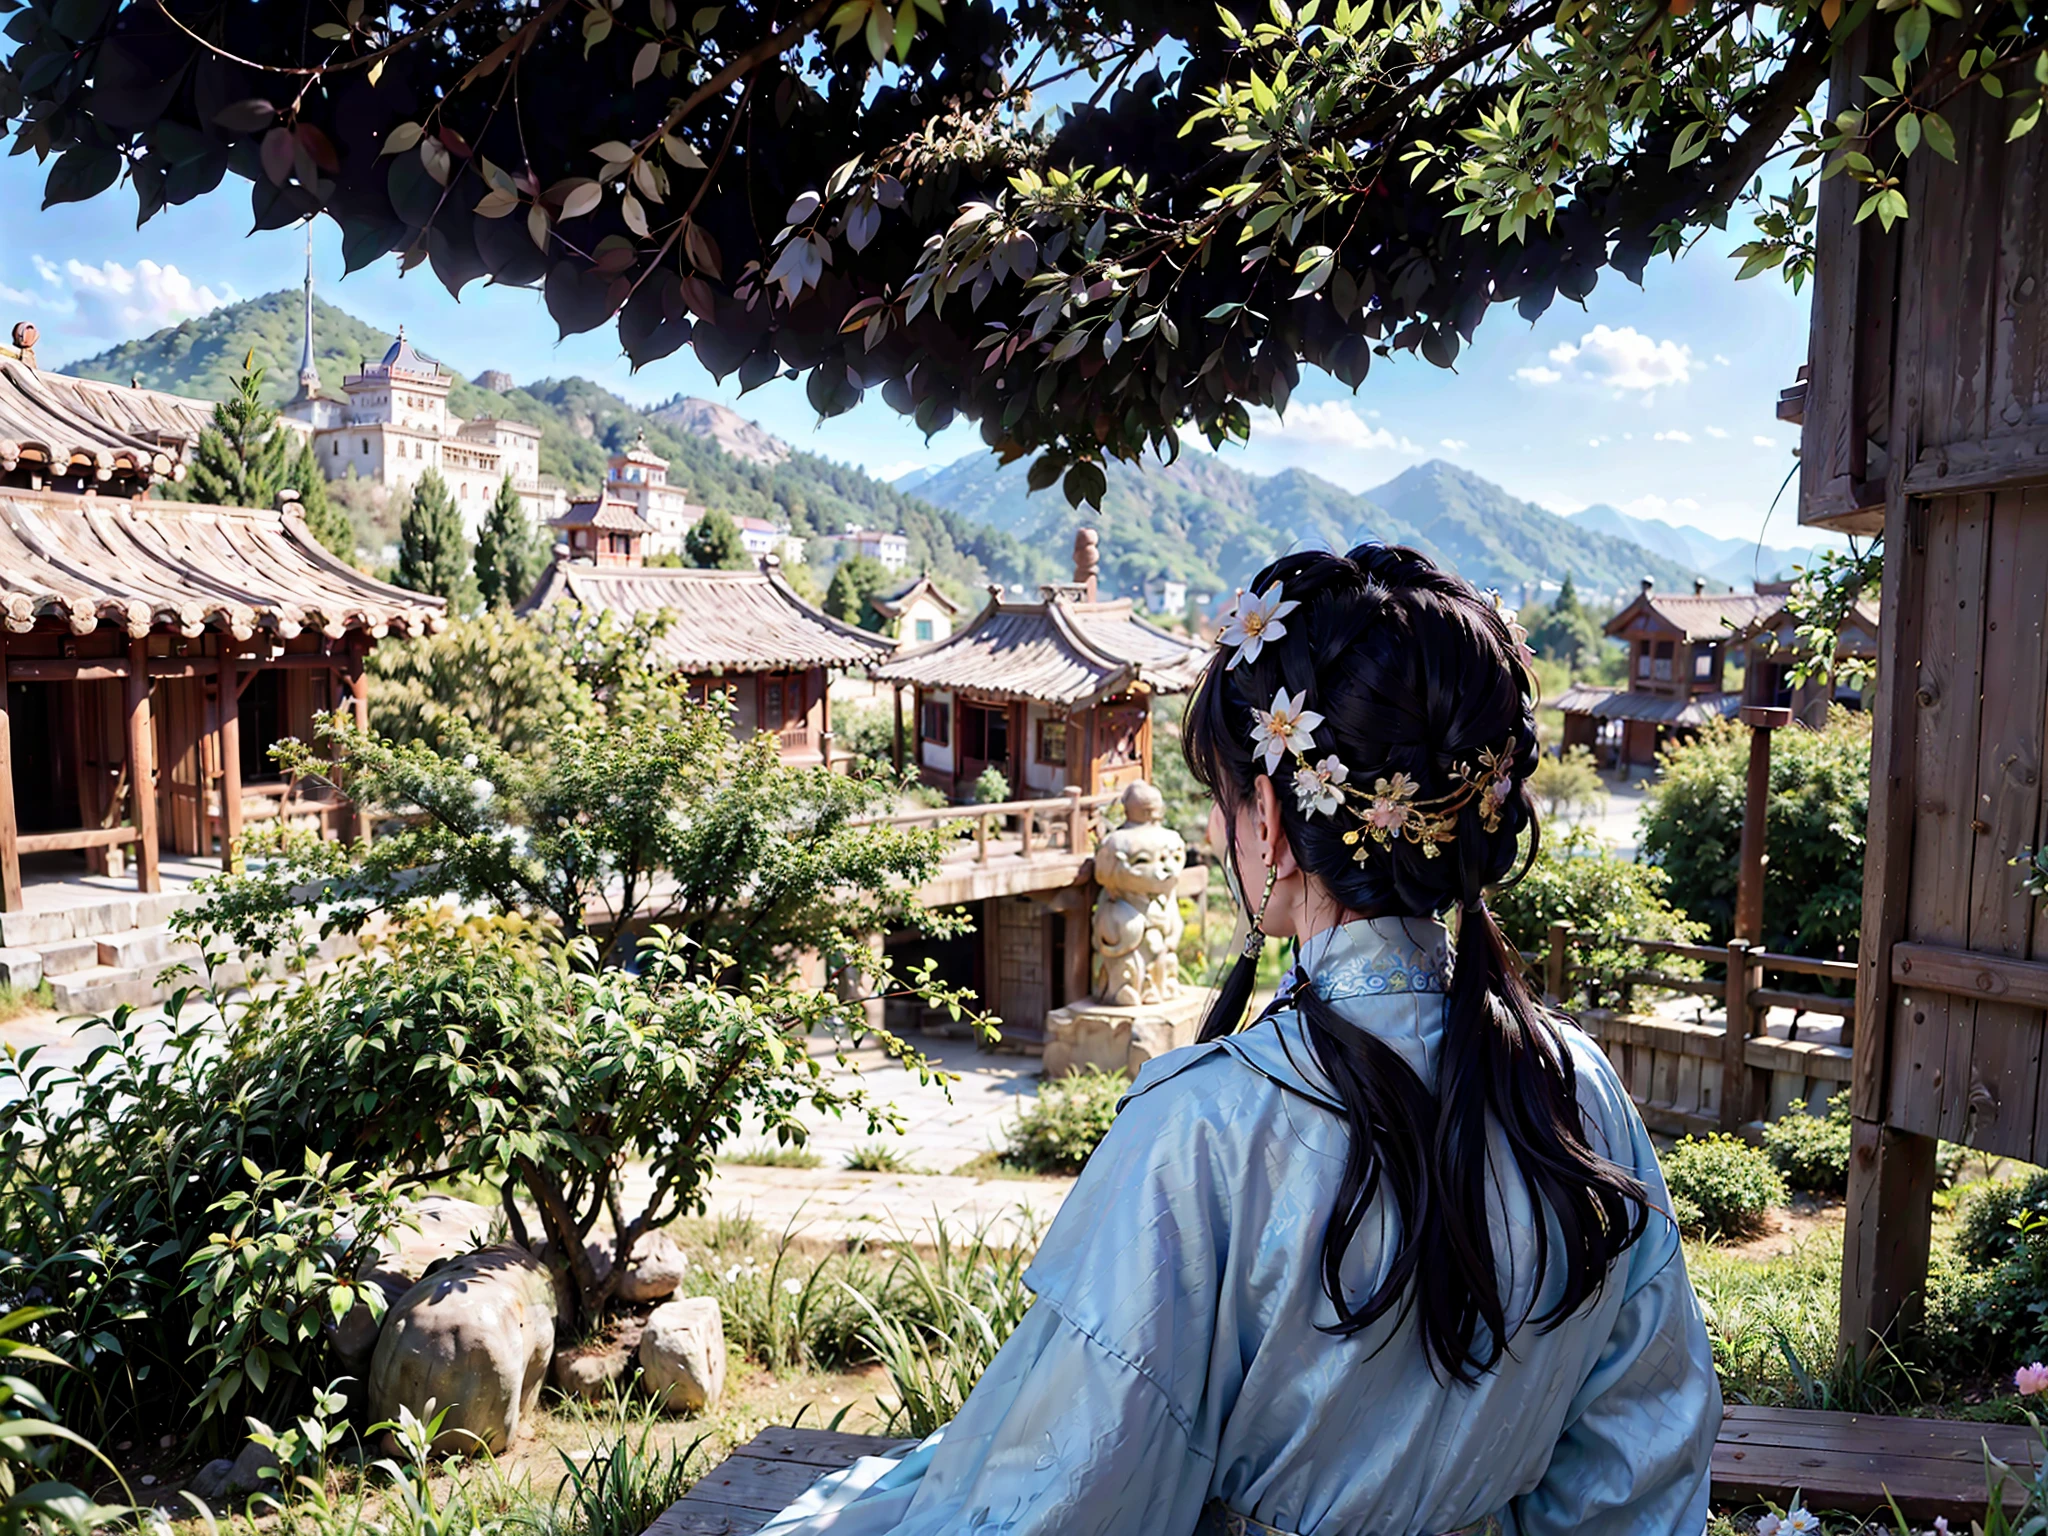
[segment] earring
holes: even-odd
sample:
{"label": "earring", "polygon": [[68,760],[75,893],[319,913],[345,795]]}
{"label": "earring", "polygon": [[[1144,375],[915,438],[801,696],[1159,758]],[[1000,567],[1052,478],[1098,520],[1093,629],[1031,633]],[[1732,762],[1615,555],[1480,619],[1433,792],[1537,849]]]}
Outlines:
{"label": "earring", "polygon": [[1256,912],[1252,915],[1250,930],[1245,941],[1243,953],[1246,958],[1256,959],[1262,951],[1267,936],[1263,930],[1263,920],[1277,881],[1277,869],[1269,867],[1260,903]]}

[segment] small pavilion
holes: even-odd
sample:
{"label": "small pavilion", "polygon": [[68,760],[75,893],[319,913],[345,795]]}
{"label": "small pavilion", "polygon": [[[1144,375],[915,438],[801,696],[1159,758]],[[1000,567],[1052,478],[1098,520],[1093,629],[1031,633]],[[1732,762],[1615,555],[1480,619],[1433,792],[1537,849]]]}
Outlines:
{"label": "small pavilion", "polygon": [[1638,597],[1606,623],[1605,634],[1623,640],[1629,648],[1628,685],[1621,689],[1575,683],[1555,701],[1564,716],[1563,748],[1583,746],[1617,768],[1653,764],[1661,747],[1739,709],[1743,696],[1724,686],[1729,655],[1752,626],[1782,605],[1782,597],[1749,593],[1708,594],[1697,580],[1692,594],[1661,595],[1645,577]]}
{"label": "small pavilion", "polygon": [[632,623],[642,615],[664,614],[666,622],[652,649],[687,680],[693,696],[704,699],[721,690],[733,694],[735,729],[743,739],[759,731],[775,734],[783,760],[797,764],[833,763],[830,703],[827,686],[831,669],[860,667],[889,654],[888,640],[837,620],[806,603],[782,577],[778,561],[768,556],[754,569],[728,570],[640,566],[637,533],[629,557],[578,558],[573,549],[559,556],[517,612],[529,614],[564,601]]}
{"label": "small pavilion", "polygon": [[921,779],[959,802],[971,797],[977,779],[991,767],[1002,772],[1018,798],[1057,794],[1071,786],[1093,796],[1151,776],[1153,737],[1150,706],[1153,696],[1188,691],[1195,683],[1203,654],[1186,640],[1143,622],[1129,600],[1104,602],[1097,597],[1097,540],[1093,529],[1076,534],[1074,582],[1042,587],[1037,601],[1014,601],[992,586],[990,600],[969,624],[934,644],[907,648],[873,670],[876,679],[897,687],[898,760],[907,757],[903,689],[915,690],[915,766]]}
{"label": "small pavilion", "polygon": [[246,819],[287,816],[336,832],[355,823],[353,809],[331,786],[285,783],[267,752],[281,738],[311,739],[316,712],[348,706],[366,719],[364,656],[380,636],[423,634],[443,624],[443,601],[375,581],[333,558],[311,534],[293,502],[275,511],[149,501],[151,483],[177,477],[198,402],[37,371],[20,343],[0,368],[0,669],[0,911],[21,911],[23,875],[109,874],[130,855],[142,891],[160,889],[160,851],[231,860]]}

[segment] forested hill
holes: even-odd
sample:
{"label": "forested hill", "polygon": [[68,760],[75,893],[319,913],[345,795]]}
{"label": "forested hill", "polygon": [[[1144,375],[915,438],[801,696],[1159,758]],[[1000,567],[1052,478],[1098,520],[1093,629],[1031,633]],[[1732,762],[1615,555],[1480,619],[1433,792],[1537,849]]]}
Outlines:
{"label": "forested hill", "polygon": [[[722,412],[708,403],[678,401],[647,412],[585,378],[544,380],[500,393],[483,389],[455,373],[449,407],[458,417],[500,416],[542,428],[541,471],[574,490],[597,487],[609,453],[644,432],[651,448],[672,462],[671,476],[698,501],[738,515],[789,521],[794,531],[813,536],[836,534],[849,522],[900,530],[910,537],[912,565],[929,569],[966,598],[987,579],[1028,588],[1062,573],[1065,565],[1003,533],[898,491],[858,469],[795,450],[779,461],[761,453],[738,458],[713,440]],[[228,394],[249,353],[266,369],[266,395],[280,403],[296,391],[301,338],[302,295],[288,289],[225,307],[65,367],[68,372],[217,400]],[[340,397],[342,378],[386,351],[393,336],[315,299],[316,355],[324,391]],[[414,343],[432,356],[432,338],[416,335]]]}
{"label": "forested hill", "polygon": [[1575,524],[1448,463],[1432,460],[1360,496],[1298,469],[1257,477],[1200,451],[1188,451],[1175,464],[1111,465],[1101,512],[1076,513],[1056,490],[1030,495],[1024,462],[1000,467],[990,455],[975,454],[917,477],[915,494],[1046,550],[1062,550],[1082,521],[1101,527],[1105,582],[1113,591],[1134,592],[1154,574],[1186,580],[1196,591],[1222,592],[1242,583],[1278,554],[1301,548],[1343,549],[1369,538],[1412,545],[1448,563],[1474,583],[1516,594],[1523,584],[1572,578],[1583,593],[1617,594],[1633,590],[1645,574],[1667,589],[1689,589],[1695,572],[1634,542]]}

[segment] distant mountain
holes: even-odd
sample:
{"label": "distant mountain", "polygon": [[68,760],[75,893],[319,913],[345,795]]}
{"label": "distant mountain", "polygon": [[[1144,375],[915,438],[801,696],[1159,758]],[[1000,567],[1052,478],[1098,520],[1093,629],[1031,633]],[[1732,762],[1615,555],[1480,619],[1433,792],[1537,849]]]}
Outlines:
{"label": "distant mountain", "polygon": [[702,398],[678,396],[648,412],[651,416],[689,434],[714,441],[733,457],[756,464],[775,465],[790,458],[790,446],[725,406]]}
{"label": "distant mountain", "polygon": [[1623,540],[1582,528],[1440,460],[1418,467],[1361,496],[1301,470],[1255,476],[1205,453],[1188,452],[1176,464],[1110,465],[1101,511],[1075,512],[1057,490],[1029,495],[1024,462],[1000,467],[990,455],[974,454],[924,475],[914,486],[918,496],[1000,530],[1053,558],[1064,554],[1075,528],[1086,523],[1102,530],[1103,579],[1114,592],[1135,593],[1149,576],[1163,575],[1187,581],[1197,591],[1221,591],[1242,583],[1277,555],[1298,548],[1347,548],[1369,537],[1410,544],[1450,563],[1473,582],[1518,593],[1521,585],[1558,581],[1569,572],[1583,593],[1631,592],[1646,573],[1667,586],[1689,587],[1695,570]]}
{"label": "distant mountain", "polygon": [[[901,493],[855,468],[793,450],[738,414],[712,402],[680,397],[647,412],[584,377],[543,380],[503,390],[488,390],[451,371],[450,409],[459,417],[499,416],[542,428],[541,472],[575,491],[601,485],[607,456],[644,432],[650,448],[672,461],[671,476],[699,502],[731,512],[788,522],[822,556],[830,550],[826,540],[851,522],[900,530],[910,537],[911,560],[969,599],[989,579],[1028,587],[1061,573],[1065,567],[1008,536]],[[296,392],[303,297],[287,290],[231,305],[68,366],[72,373],[217,399],[229,393],[250,352],[266,367],[265,394],[279,403]],[[339,396],[343,377],[386,351],[392,335],[316,299],[316,354],[324,390]],[[415,337],[415,344],[432,354],[431,337]]]}
{"label": "distant mountain", "polygon": [[1740,589],[1749,587],[1754,581],[1789,578],[1795,566],[1811,564],[1818,546],[1782,548],[1765,545],[1756,540],[1716,536],[1697,528],[1630,514],[1602,503],[1568,515],[1569,520],[1593,531],[1630,540],[1669,559],[1688,565]]}

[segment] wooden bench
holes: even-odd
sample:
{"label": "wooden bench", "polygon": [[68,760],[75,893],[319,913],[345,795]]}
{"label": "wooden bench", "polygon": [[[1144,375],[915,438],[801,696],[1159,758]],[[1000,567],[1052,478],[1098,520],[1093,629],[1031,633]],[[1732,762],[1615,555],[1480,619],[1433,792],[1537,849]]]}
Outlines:
{"label": "wooden bench", "polygon": [[[2032,1467],[2040,1448],[2030,1430],[2005,1426],[1733,1405],[1726,1410],[1712,1465],[1713,1498],[1727,1504],[1785,1503],[1796,1490],[1810,1508],[1864,1514],[1883,1509],[1887,1489],[1910,1520],[1982,1516],[1985,1503],[1984,1449],[2022,1470]],[[749,1536],[820,1478],[866,1455],[899,1455],[916,1442],[803,1428],[767,1428],[708,1473],[650,1527],[644,1536]]]}

